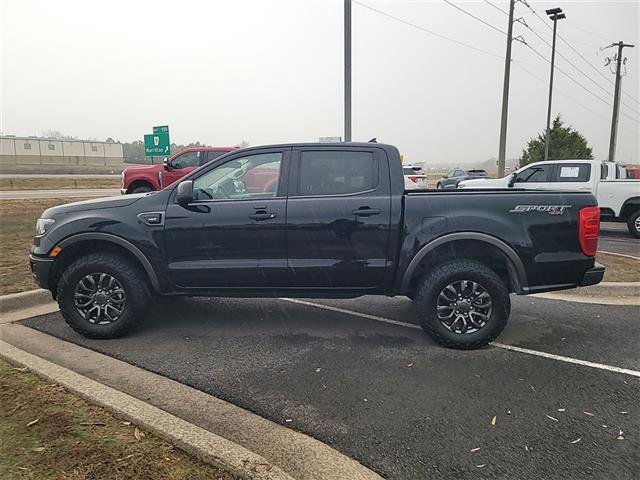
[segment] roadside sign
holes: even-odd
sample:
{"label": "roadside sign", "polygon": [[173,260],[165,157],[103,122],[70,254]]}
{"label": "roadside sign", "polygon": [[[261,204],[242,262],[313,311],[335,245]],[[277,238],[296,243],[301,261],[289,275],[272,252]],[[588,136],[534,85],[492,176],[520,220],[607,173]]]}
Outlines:
{"label": "roadside sign", "polygon": [[156,134],[145,134],[144,136],[145,156],[152,156],[150,157],[159,156],[168,156],[170,152],[170,146],[169,137],[168,133],[160,133]]}
{"label": "roadside sign", "polygon": [[342,142],[342,137],[338,136],[331,136],[327,137],[319,137],[319,142],[322,143],[338,143]]}
{"label": "roadside sign", "polygon": [[169,128],[166,124],[165,126],[154,126],[152,132],[153,130],[153,134],[160,134],[164,133],[165,134],[169,134]]}

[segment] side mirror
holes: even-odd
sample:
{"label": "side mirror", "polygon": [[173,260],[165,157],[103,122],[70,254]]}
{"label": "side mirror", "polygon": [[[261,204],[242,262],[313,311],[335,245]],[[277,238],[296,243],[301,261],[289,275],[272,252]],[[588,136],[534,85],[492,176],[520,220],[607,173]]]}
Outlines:
{"label": "side mirror", "polygon": [[163,165],[165,170],[170,171],[172,170],[171,166],[168,162],[168,157],[164,157],[163,161]]}
{"label": "side mirror", "polygon": [[517,176],[516,174],[512,174],[510,180],[509,178],[508,186],[509,188],[513,187],[517,180]]}
{"label": "side mirror", "polygon": [[193,181],[189,180],[186,180],[179,183],[177,187],[176,199],[178,203],[183,206],[193,202]]}

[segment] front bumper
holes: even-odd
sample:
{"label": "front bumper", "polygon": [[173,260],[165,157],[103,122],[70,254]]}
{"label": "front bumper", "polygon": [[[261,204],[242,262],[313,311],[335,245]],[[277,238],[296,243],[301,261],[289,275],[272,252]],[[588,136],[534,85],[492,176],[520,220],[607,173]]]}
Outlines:
{"label": "front bumper", "polygon": [[41,257],[30,255],[29,259],[30,263],[30,269],[34,280],[37,285],[44,289],[49,289],[49,276],[54,260],[53,258]]}
{"label": "front bumper", "polygon": [[127,189],[123,188],[120,189],[120,194],[122,195],[126,195],[127,193]]}
{"label": "front bumper", "polygon": [[596,263],[594,267],[586,271],[579,286],[583,287],[597,284],[601,282],[603,278],[605,272],[605,268],[603,265]]}

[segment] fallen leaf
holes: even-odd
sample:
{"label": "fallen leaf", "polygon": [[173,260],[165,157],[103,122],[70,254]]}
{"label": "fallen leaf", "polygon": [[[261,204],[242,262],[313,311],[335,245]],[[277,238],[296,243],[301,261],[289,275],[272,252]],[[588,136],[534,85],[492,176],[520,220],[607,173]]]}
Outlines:
{"label": "fallen leaf", "polygon": [[497,416],[494,416],[491,421],[491,425],[494,426],[496,425],[497,420]]}
{"label": "fallen leaf", "polygon": [[366,398],[363,399],[364,402],[368,402],[368,399]]}
{"label": "fallen leaf", "polygon": [[145,437],[145,434],[136,427],[134,431],[134,437],[138,440],[140,440]]}
{"label": "fallen leaf", "polygon": [[617,440],[623,440],[625,439],[623,435],[624,432],[620,429],[619,432],[619,437],[618,435]]}
{"label": "fallen leaf", "polygon": [[135,456],[135,454],[131,454],[124,457],[115,460],[118,462],[120,462],[126,460]]}
{"label": "fallen leaf", "polygon": [[560,421],[558,419],[548,415],[546,415],[548,418],[556,422]]}
{"label": "fallen leaf", "polygon": [[527,452],[529,451],[529,447],[527,446],[524,447]]}
{"label": "fallen leaf", "polygon": [[482,448],[478,447],[477,447],[472,449],[471,448],[470,452],[476,452],[480,450]]}
{"label": "fallen leaf", "polygon": [[630,412],[626,411],[621,411],[618,413],[623,414],[627,414]]}
{"label": "fallen leaf", "polygon": [[324,389],[328,388],[325,386],[327,385],[321,384]]}
{"label": "fallen leaf", "polygon": [[39,422],[39,418],[37,419],[36,419],[26,424],[28,425],[25,426],[29,427],[38,423]]}
{"label": "fallen leaf", "polygon": [[315,371],[317,373],[318,373],[323,369],[319,368],[316,368]]}
{"label": "fallen leaf", "polygon": [[122,421],[121,424],[125,426],[130,426],[131,424],[131,422],[127,421]]}
{"label": "fallen leaf", "polygon": [[479,464],[481,465],[476,465],[476,467],[481,468],[485,467],[487,465],[485,464]]}
{"label": "fallen leaf", "polygon": [[41,452],[45,450],[45,447],[38,447],[36,448],[35,448],[31,451],[37,452]]}
{"label": "fallen leaf", "polygon": [[530,387],[533,392],[537,392],[536,391],[533,385],[530,386]]}
{"label": "fallen leaf", "polygon": [[13,367],[13,370],[15,370],[20,372],[24,372],[28,370],[28,367],[20,367],[22,368],[17,367]]}
{"label": "fallen leaf", "polygon": [[409,367],[409,368],[413,366],[415,364],[413,362],[408,364],[407,363],[407,367]]}
{"label": "fallen leaf", "polygon": [[562,408],[558,409],[558,412],[565,412],[566,410],[566,408]]}
{"label": "fallen leaf", "polygon": [[604,424],[602,424],[603,429],[604,428],[608,428],[608,426]]}
{"label": "fallen leaf", "polygon": [[585,411],[583,411],[584,414],[588,416],[593,417],[594,415],[593,413]]}
{"label": "fallen leaf", "polygon": [[288,423],[292,422],[292,419],[287,419],[284,421]]}
{"label": "fallen leaf", "polygon": [[576,444],[580,442],[581,440],[581,438],[577,438],[577,439],[570,442],[572,444]]}

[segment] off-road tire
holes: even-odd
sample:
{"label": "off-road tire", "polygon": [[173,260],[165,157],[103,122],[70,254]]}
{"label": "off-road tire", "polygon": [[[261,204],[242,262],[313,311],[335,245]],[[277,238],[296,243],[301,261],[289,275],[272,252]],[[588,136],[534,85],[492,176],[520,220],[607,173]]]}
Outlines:
{"label": "off-road tire", "polygon": [[[467,260],[455,260],[437,266],[429,273],[423,277],[416,291],[415,304],[420,323],[425,332],[438,343],[446,347],[460,349],[475,349],[486,345],[497,338],[505,327],[509,316],[511,307],[509,293],[503,281],[494,271],[480,262]],[[438,295],[447,285],[460,280],[469,280],[480,284],[490,296],[493,304],[492,312],[486,324],[475,332],[462,334],[453,332],[443,325],[437,317],[436,307]]]}
{"label": "off-road tire", "polygon": [[640,210],[637,210],[630,215],[627,221],[627,224],[628,230],[631,236],[635,238],[640,238],[640,232],[636,227],[636,223],[640,217]]}
{"label": "off-road tire", "polygon": [[[145,316],[151,295],[144,274],[140,268],[128,259],[115,253],[103,252],[90,254],[80,258],[71,264],[63,273],[57,288],[57,298],[61,313],[67,324],[78,333],[88,338],[103,339],[110,339],[119,337],[135,329]],[[81,278],[92,273],[106,273],[116,279],[125,291],[126,303],[122,315],[111,323],[102,325],[91,323],[82,316],[77,310],[74,303],[74,293],[76,285]]]}

